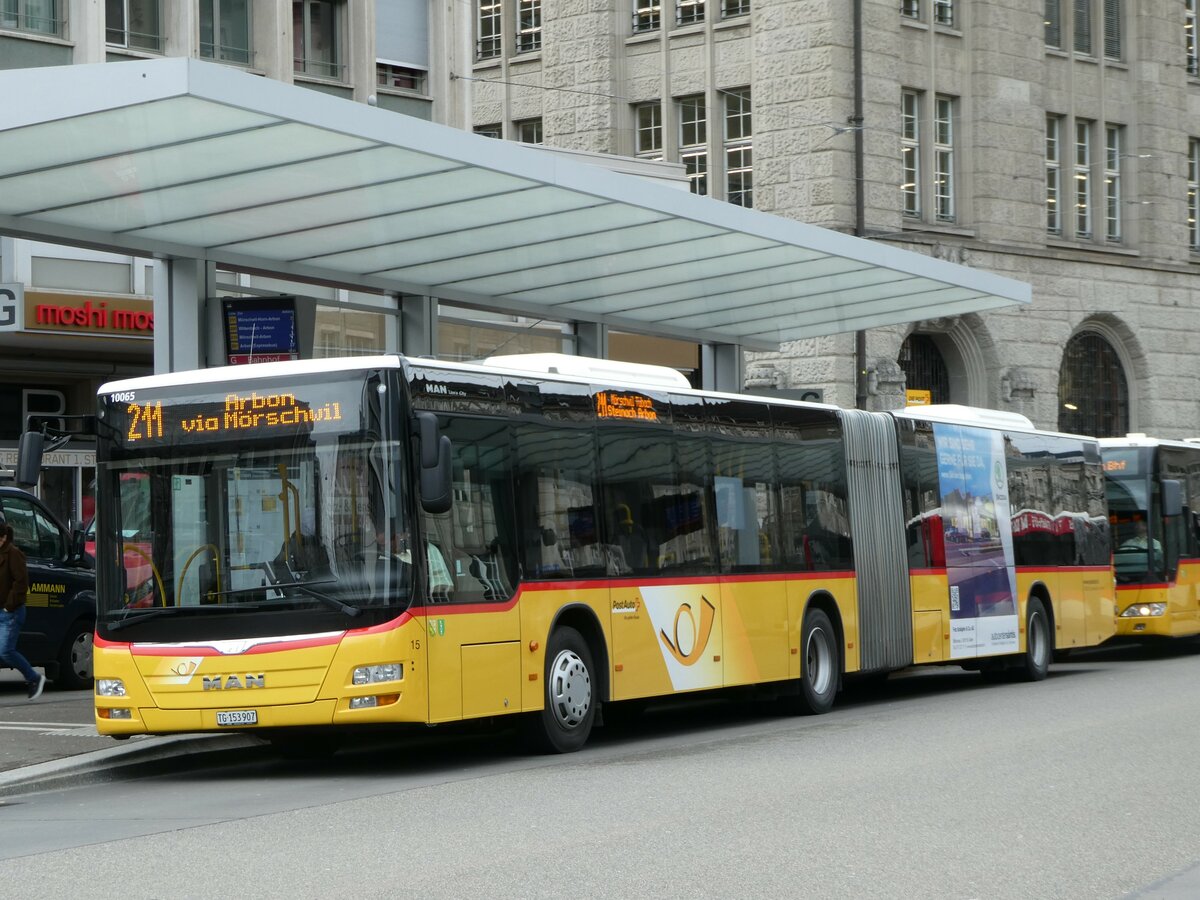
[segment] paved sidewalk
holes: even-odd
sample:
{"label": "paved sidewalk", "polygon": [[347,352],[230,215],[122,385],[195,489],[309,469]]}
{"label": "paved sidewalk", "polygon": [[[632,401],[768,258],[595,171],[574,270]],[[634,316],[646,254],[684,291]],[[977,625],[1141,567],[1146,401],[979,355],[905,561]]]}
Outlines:
{"label": "paved sidewalk", "polygon": [[27,701],[25,684],[17,672],[0,668],[0,797],[40,787],[68,783],[96,777],[115,768],[187,754],[261,745],[254,738],[240,734],[219,735],[137,736],[121,741],[97,734],[93,723],[92,691],[57,691],[49,684],[38,701]]}

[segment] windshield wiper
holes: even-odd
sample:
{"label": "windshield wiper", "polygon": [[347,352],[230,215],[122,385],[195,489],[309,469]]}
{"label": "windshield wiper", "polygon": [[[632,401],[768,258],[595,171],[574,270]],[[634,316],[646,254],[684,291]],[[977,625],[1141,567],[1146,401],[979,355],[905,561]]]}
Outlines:
{"label": "windshield wiper", "polygon": [[292,582],[281,582],[267,586],[268,588],[282,591],[288,588],[297,588],[302,593],[320,601],[333,608],[337,609],[347,615],[353,617],[361,614],[361,608],[346,603],[320,591],[313,590],[314,587],[334,584],[338,583],[337,579],[327,579],[314,581]]}
{"label": "windshield wiper", "polygon": [[115,621],[104,623],[109,630],[113,631],[151,619],[170,614],[174,615],[185,611],[190,612],[208,612],[225,611],[229,608],[218,605],[198,605],[194,606],[178,606],[158,607],[127,615]]}

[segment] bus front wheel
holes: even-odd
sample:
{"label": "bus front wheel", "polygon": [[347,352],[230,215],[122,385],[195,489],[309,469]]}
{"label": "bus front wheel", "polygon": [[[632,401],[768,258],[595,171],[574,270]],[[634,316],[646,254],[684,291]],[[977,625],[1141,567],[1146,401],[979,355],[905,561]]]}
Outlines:
{"label": "bus front wheel", "polygon": [[555,629],[548,644],[544,676],[544,708],[532,717],[528,736],[535,748],[544,752],[563,753],[576,751],[586,743],[593,726],[596,712],[592,655],[586,642],[577,630],[569,627]]}
{"label": "bus front wheel", "polygon": [[798,710],[801,714],[812,715],[823,714],[832,708],[838,687],[840,672],[839,642],[831,621],[823,609],[813,608],[807,611],[804,617],[801,638],[801,666]]}

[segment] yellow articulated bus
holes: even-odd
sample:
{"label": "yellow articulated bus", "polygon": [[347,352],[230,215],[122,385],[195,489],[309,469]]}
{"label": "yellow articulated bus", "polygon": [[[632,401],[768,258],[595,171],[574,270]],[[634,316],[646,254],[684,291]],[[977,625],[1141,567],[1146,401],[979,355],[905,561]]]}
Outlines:
{"label": "yellow articulated bus", "polygon": [[1200,634],[1200,518],[1200,443],[1154,439],[1138,433],[1124,437],[1100,439],[1110,515],[1114,531],[1114,563],[1119,611],[1118,634],[1125,637],[1185,637]]}
{"label": "yellow articulated bus", "polygon": [[845,674],[889,672],[921,663],[951,663],[993,674],[1043,679],[1054,652],[1101,643],[1115,632],[1111,554],[1098,447],[1091,439],[1037,432],[1022,417],[948,408],[889,414],[695,390],[675,371],[550,354],[459,364],[394,356],[259,364],[123,380],[102,387],[97,413],[98,609],[95,650],[97,728],[108,735],[244,730],[279,743],[381,723],[442,723],[516,715],[541,748],[562,753],[583,746],[604,705],[751,684],[789,695],[804,713],[829,711]]}

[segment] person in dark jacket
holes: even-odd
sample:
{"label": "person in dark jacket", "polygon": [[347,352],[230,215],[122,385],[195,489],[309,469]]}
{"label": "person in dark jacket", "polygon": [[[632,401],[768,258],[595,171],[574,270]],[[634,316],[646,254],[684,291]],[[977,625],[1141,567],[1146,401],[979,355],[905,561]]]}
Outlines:
{"label": "person in dark jacket", "polygon": [[25,679],[29,701],[35,700],[42,694],[46,681],[45,676],[34,670],[24,656],[17,651],[17,642],[26,617],[26,596],[28,588],[28,577],[25,554],[13,543],[13,530],[0,513],[0,607],[0,662],[19,671]]}

